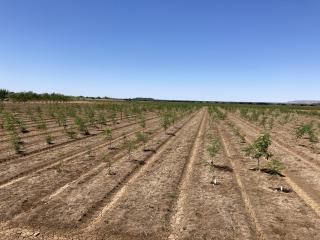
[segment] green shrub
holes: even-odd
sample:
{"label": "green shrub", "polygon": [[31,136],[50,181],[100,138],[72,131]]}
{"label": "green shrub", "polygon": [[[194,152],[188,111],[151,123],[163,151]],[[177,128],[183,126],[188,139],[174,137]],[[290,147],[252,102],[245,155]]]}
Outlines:
{"label": "green shrub", "polygon": [[254,142],[245,149],[247,155],[257,160],[257,168],[260,172],[260,159],[263,157],[267,159],[268,160],[272,155],[269,151],[269,146],[270,146],[272,142],[269,134],[267,133],[263,133],[254,140]]}
{"label": "green shrub", "polygon": [[211,137],[211,139],[207,148],[207,151],[211,159],[212,164],[213,163],[213,159],[219,152],[221,148],[221,144],[219,139],[216,137]]}
{"label": "green shrub", "polygon": [[47,133],[45,137],[45,140],[48,145],[52,144],[53,142],[53,138],[51,134]]}
{"label": "green shrub", "polygon": [[89,135],[89,131],[86,126],[85,122],[81,117],[77,116],[75,118],[75,123],[80,133],[82,133],[84,135]]}
{"label": "green shrub", "polygon": [[148,135],[146,133],[142,132],[138,132],[137,134],[136,132],[136,138],[138,142],[143,142],[144,148],[145,150],[145,146],[148,140]]}
{"label": "green shrub", "polygon": [[317,142],[318,140],[315,131],[313,123],[307,123],[299,126],[295,129],[296,138],[301,138],[305,136],[307,136],[310,142]]}
{"label": "green shrub", "polygon": [[108,128],[104,130],[104,131],[106,138],[109,142],[109,149],[113,148],[112,147],[112,129]]}
{"label": "green shrub", "polygon": [[267,164],[267,169],[272,172],[270,173],[276,175],[278,174],[282,174],[280,173],[284,170],[284,166],[282,162],[277,158],[274,158],[270,160]]}
{"label": "green shrub", "polygon": [[12,146],[16,153],[21,153],[22,142],[20,137],[19,136],[16,132],[12,132],[10,137],[10,141]]}

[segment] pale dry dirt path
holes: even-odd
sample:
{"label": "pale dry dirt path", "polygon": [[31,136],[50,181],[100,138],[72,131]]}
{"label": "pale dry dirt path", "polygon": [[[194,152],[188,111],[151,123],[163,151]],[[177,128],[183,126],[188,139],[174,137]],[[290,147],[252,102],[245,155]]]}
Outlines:
{"label": "pale dry dirt path", "polygon": [[211,183],[213,174],[208,171],[208,167],[205,163],[211,160],[207,152],[207,147],[212,136],[217,136],[219,135],[214,126],[209,126],[207,118],[199,132],[195,143],[193,147],[187,170],[184,175],[182,183],[179,189],[180,194],[176,206],[175,213],[172,218],[171,223],[171,233],[168,240],[189,239],[256,239],[257,236],[255,232],[254,227],[246,210],[233,170],[230,166],[228,154],[224,151],[214,158],[214,163],[221,168],[214,173],[218,179],[219,185],[215,186]]}

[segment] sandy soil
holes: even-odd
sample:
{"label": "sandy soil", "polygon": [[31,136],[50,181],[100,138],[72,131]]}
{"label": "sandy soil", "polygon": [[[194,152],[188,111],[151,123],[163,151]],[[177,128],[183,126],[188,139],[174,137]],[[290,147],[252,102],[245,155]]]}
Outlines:
{"label": "sandy soil", "polygon": [[[37,239],[109,239],[113,240],[128,239],[166,239],[170,240],[193,239],[320,239],[320,217],[315,207],[318,207],[319,175],[317,169],[310,167],[317,162],[313,157],[305,158],[298,148],[293,151],[290,147],[279,142],[272,147],[272,151],[283,158],[287,168],[284,177],[275,177],[262,172],[252,171],[248,169],[256,166],[255,162],[244,155],[242,150],[246,144],[240,144],[237,138],[225,121],[209,123],[209,117],[205,108],[180,120],[165,134],[157,118],[148,120],[146,131],[151,135],[146,147],[154,151],[143,151],[144,147],[141,143],[132,153],[132,158],[128,159],[127,151],[119,147],[122,143],[124,134],[133,139],[135,132],[142,131],[138,124],[124,123],[123,127],[114,131],[113,149],[108,149],[108,144],[100,134],[26,156],[17,157],[0,163],[0,240]],[[207,147],[212,136],[219,136],[222,146],[221,152],[214,158],[215,169],[214,173],[210,172],[206,163],[210,160],[207,151]],[[230,115],[230,120],[246,134],[247,143],[250,143],[259,132],[258,128]],[[292,189],[289,193],[280,192],[273,189],[280,186]],[[218,180],[218,185],[211,184],[213,174]]]}

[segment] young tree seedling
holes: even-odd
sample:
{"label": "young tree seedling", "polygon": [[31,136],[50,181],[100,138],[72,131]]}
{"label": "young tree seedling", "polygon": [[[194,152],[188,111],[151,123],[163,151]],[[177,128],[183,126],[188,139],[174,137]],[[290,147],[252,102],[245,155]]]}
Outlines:
{"label": "young tree seedling", "polygon": [[276,158],[272,158],[267,164],[267,166],[266,166],[268,170],[269,170],[272,175],[280,175],[281,173],[284,169],[284,164],[279,160],[281,159]]}
{"label": "young tree seedling", "polygon": [[305,136],[307,136],[310,142],[313,143],[317,142],[317,136],[316,136],[314,127],[313,123],[305,123],[307,124],[303,124],[297,127],[295,131],[296,131],[296,138],[299,139]]}
{"label": "young tree seedling", "polygon": [[12,132],[10,135],[10,140],[11,144],[13,147],[13,148],[17,154],[21,153],[22,142],[20,137],[16,132]]}
{"label": "young tree seedling", "polygon": [[148,140],[148,135],[146,133],[142,132],[138,132],[137,134],[136,132],[136,138],[138,142],[143,142],[144,150],[146,149],[145,147]]}
{"label": "young tree seedling", "polygon": [[263,133],[254,140],[254,142],[245,149],[247,155],[257,160],[257,168],[259,172],[260,170],[260,159],[263,157],[268,160],[272,155],[269,151],[269,146],[270,146],[272,142],[271,143],[270,135],[267,133]]}
{"label": "young tree seedling", "polygon": [[109,149],[112,149],[112,129],[109,128],[104,130],[107,141],[109,141]]}
{"label": "young tree seedling", "polygon": [[49,145],[53,143],[53,138],[51,134],[50,133],[46,133],[45,139],[47,144]]}
{"label": "young tree seedling", "polygon": [[124,136],[123,148],[127,150],[128,154],[128,160],[131,161],[132,157],[132,152],[135,148],[136,150],[137,145],[136,147],[136,142],[133,138],[132,140],[127,138],[128,137]]}
{"label": "young tree seedling", "polygon": [[215,185],[217,185],[217,180],[215,175],[214,174],[215,171],[214,158],[219,152],[221,148],[221,144],[219,139],[216,137],[212,137],[209,144],[207,148],[207,151],[210,157],[210,162],[207,162],[206,165],[208,166],[209,170],[212,175],[212,179],[211,183]]}

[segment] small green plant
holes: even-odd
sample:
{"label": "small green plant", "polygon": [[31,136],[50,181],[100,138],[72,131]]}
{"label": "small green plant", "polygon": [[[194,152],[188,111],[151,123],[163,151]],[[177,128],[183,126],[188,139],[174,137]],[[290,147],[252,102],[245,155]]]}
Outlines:
{"label": "small green plant", "polygon": [[148,140],[148,135],[146,133],[142,132],[138,132],[137,134],[136,132],[136,138],[138,142],[143,142],[144,150],[145,148],[145,146]]}
{"label": "small green plant", "polygon": [[24,122],[22,121],[20,121],[19,124],[20,131],[21,133],[25,133],[29,132]]}
{"label": "small green plant", "polygon": [[69,138],[71,139],[75,139],[76,137],[76,133],[73,127],[71,125],[67,130],[66,128],[66,133]]}
{"label": "small green plant", "polygon": [[9,94],[9,91],[5,89],[0,89],[0,101],[2,101],[6,99]]}
{"label": "small green plant", "polygon": [[20,137],[19,136],[16,132],[12,132],[10,137],[10,141],[13,148],[17,154],[20,153],[21,153],[22,142]]}
{"label": "small green plant", "polygon": [[117,118],[116,120],[117,114],[115,110],[113,110],[111,114],[111,119],[113,124],[115,125],[117,122]]}
{"label": "small green plant", "polygon": [[281,173],[284,169],[284,165],[278,158],[274,158],[272,159],[268,162],[266,168],[267,166],[267,168],[270,172],[270,173],[274,175],[278,175],[281,174]]}
{"label": "small green plant", "polygon": [[272,155],[269,151],[269,146],[270,146],[272,142],[269,134],[267,133],[263,133],[254,140],[254,142],[245,149],[246,154],[251,157],[257,160],[257,168],[259,172],[260,170],[260,159],[263,157],[268,160]]}
{"label": "small green plant", "polygon": [[141,113],[140,118],[139,124],[145,131],[146,124],[146,120],[144,115],[142,114]]}
{"label": "small green plant", "polygon": [[207,148],[207,151],[210,157],[210,162],[206,162],[206,166],[209,168],[209,172],[212,174],[212,179],[211,183],[215,185],[217,185],[217,180],[215,174],[214,175],[215,171],[214,158],[219,152],[221,148],[221,144],[219,139],[216,137],[211,137],[209,144]]}
{"label": "small green plant", "polygon": [[309,140],[309,141],[313,143],[318,141],[318,139],[316,135],[313,123],[308,123],[300,125],[295,129],[296,138],[299,139],[305,136],[307,136]]}
{"label": "small green plant", "polygon": [[80,133],[82,133],[84,135],[89,135],[89,131],[86,125],[84,120],[81,117],[77,116],[75,118],[75,123]]}
{"label": "small green plant", "polygon": [[108,142],[109,140],[109,149],[113,148],[112,147],[112,129],[108,128],[107,130],[106,128],[104,132],[107,140]]}
{"label": "small green plant", "polygon": [[124,137],[123,148],[127,150],[128,154],[128,158],[130,162],[132,158],[132,152],[135,148],[136,150],[137,145],[136,147],[136,141],[133,139],[128,139],[125,135]]}
{"label": "small green plant", "polygon": [[165,135],[167,131],[167,130],[169,127],[171,123],[170,116],[168,113],[164,113],[161,117],[161,125],[164,129]]}
{"label": "small green plant", "polygon": [[87,109],[86,115],[89,123],[91,125],[89,126],[95,127],[95,113],[93,109],[92,108],[88,108],[90,109]]}
{"label": "small green plant", "polygon": [[268,125],[269,123],[269,128],[271,131],[274,127],[274,119],[272,116],[269,120]]}
{"label": "small green plant", "polygon": [[245,136],[241,133],[239,128],[237,127],[234,128],[235,135],[239,138],[240,142],[241,143],[245,143],[246,141]]}
{"label": "small green plant", "polygon": [[63,126],[65,129],[67,126],[67,118],[65,114],[61,112],[59,112],[56,118],[58,119],[56,119],[59,126]]}
{"label": "small green plant", "polygon": [[54,144],[53,143],[53,136],[49,133],[47,133],[45,137],[45,140],[48,145]]}
{"label": "small green plant", "polygon": [[100,125],[106,125],[107,123],[105,116],[101,111],[98,116],[98,121]]}
{"label": "small green plant", "polygon": [[221,148],[221,144],[219,139],[216,137],[211,137],[211,139],[207,148],[207,151],[211,159],[211,163],[213,164],[214,157],[218,154]]}
{"label": "small green plant", "polygon": [[262,116],[262,117],[259,124],[261,126],[265,129],[266,127],[267,120],[267,116],[263,115],[265,116]]}

